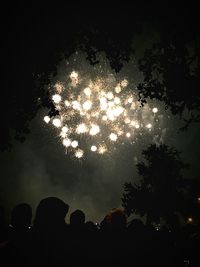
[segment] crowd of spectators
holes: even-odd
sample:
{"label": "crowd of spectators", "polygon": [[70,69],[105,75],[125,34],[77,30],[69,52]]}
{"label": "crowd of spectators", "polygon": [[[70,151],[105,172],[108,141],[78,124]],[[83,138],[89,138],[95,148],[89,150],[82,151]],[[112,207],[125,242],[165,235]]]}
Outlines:
{"label": "crowd of spectators", "polygon": [[76,210],[71,213],[69,219],[69,224],[66,223],[66,216],[70,206],[60,199],[55,197],[49,197],[40,201],[32,223],[32,209],[30,205],[23,203],[17,205],[12,209],[10,224],[5,224],[4,213],[4,209],[0,207],[0,262],[7,266],[13,265],[18,266],[122,266],[200,266],[199,261],[198,249],[200,248],[200,236],[199,227],[190,225],[174,230],[172,230],[166,226],[156,228],[151,225],[145,225],[141,219],[135,219],[127,223],[127,218],[122,209],[116,208],[108,212],[100,223],[95,223],[91,221],[85,221],[85,216],[84,212],[80,210]]}

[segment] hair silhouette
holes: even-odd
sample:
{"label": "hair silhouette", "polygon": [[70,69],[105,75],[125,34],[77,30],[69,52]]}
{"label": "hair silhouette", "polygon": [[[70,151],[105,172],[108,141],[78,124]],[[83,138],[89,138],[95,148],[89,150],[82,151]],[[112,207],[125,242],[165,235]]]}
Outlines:
{"label": "hair silhouette", "polygon": [[85,215],[83,211],[77,209],[76,211],[75,209],[75,211],[71,213],[70,218],[70,225],[80,227],[78,226],[83,226],[85,222]]}
{"label": "hair silhouette", "polygon": [[65,217],[69,209],[69,205],[64,202],[60,199],[55,197],[47,197],[49,198],[42,199],[39,204],[36,210],[36,213],[34,221],[34,227],[39,228],[45,228],[64,225],[65,223]]}

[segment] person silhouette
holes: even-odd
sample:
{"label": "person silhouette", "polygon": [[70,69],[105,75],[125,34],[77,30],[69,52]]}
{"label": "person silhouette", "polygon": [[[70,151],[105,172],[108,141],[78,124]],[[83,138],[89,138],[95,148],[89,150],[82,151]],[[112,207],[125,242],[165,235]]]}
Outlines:
{"label": "person silhouette", "polygon": [[35,266],[40,265],[52,265],[58,266],[63,264],[66,260],[66,253],[68,248],[66,244],[67,244],[67,227],[65,221],[66,213],[67,215],[70,206],[60,199],[56,197],[48,197],[41,200],[37,207],[33,226],[34,238],[33,242],[34,246],[34,253],[35,253],[34,257],[35,263],[34,261]]}
{"label": "person silhouette", "polygon": [[77,209],[70,214],[70,223],[69,227],[70,231],[70,240],[69,238],[70,244],[70,252],[74,266],[82,266],[80,265],[86,266],[89,264],[86,260],[88,251],[87,250],[89,239],[89,237],[86,230],[85,223],[85,215],[83,211],[78,209]]}
{"label": "person silhouette", "polygon": [[125,264],[125,256],[126,250],[125,243],[126,231],[127,219],[125,214],[123,210],[119,208],[112,208],[114,209],[110,210],[101,223],[101,228],[100,233],[101,231],[100,244],[101,257],[99,260],[103,266],[104,262],[110,266],[124,266]]}
{"label": "person silhouette", "polygon": [[65,226],[65,217],[69,209],[69,205],[64,202],[60,199],[56,197],[48,197],[46,198],[41,200],[38,206],[37,205],[36,214],[34,220],[34,225],[35,229],[43,229],[43,230],[51,228],[53,231],[53,229]]}
{"label": "person silhouette", "polygon": [[85,216],[84,212],[78,209],[76,210],[75,211],[71,213],[70,218],[70,226],[74,228],[74,227],[77,228],[83,228],[85,223]]}
{"label": "person silhouette", "polygon": [[119,208],[115,208],[111,210],[109,214],[109,219],[111,226],[112,229],[115,230],[119,231],[122,230],[126,229],[127,221],[126,215],[125,215],[123,210]]}

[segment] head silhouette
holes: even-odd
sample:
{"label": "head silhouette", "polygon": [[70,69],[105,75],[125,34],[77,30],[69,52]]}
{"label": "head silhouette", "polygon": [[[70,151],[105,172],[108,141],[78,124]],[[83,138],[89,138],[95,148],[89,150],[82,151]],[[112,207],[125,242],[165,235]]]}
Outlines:
{"label": "head silhouette", "polygon": [[110,223],[112,229],[124,229],[126,227],[127,221],[126,217],[122,209],[118,208],[115,208],[111,210],[107,216],[106,220],[107,220],[108,223]]}
{"label": "head silhouette", "polygon": [[78,226],[83,226],[85,222],[85,215],[83,211],[77,209],[76,211],[75,209],[75,211],[71,213],[70,218],[70,224],[71,226],[75,226],[80,227]]}
{"label": "head silhouette", "polygon": [[14,207],[11,213],[11,225],[15,228],[25,228],[30,226],[31,224],[32,214],[32,210],[31,206],[25,203],[21,203]]}
{"label": "head silhouette", "polygon": [[110,230],[111,226],[110,218],[110,214],[107,214],[103,219],[100,224],[101,230],[105,231],[106,230]]}
{"label": "head silhouette", "polygon": [[37,228],[60,227],[59,226],[65,225],[65,217],[67,213],[69,208],[68,204],[67,204],[60,199],[55,197],[47,197],[49,198],[42,199],[39,204],[36,210],[36,213],[34,221],[34,226]]}

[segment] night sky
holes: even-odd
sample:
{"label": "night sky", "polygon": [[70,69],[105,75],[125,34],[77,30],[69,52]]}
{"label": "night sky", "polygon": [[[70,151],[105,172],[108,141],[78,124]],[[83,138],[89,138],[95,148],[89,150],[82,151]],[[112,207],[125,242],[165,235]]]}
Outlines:
{"label": "night sky", "polygon": [[[135,83],[143,78],[137,68],[137,60],[142,54],[145,48],[149,47],[158,37],[159,22],[162,16],[163,9],[149,7],[134,9],[126,5],[110,8],[96,5],[96,7],[75,5],[59,6],[41,6],[37,5],[27,6],[21,4],[17,6],[8,6],[3,8],[4,17],[2,22],[3,50],[2,48],[3,82],[1,89],[5,100],[2,105],[3,124],[14,103],[9,99],[18,92],[18,100],[28,106],[31,101],[37,75],[45,74],[50,75],[57,67],[64,52],[73,54],[73,47],[80,36],[84,36],[83,32],[98,25],[115,31],[119,39],[129,35],[130,29],[134,32],[133,46],[136,52],[117,75],[122,76],[125,72],[128,77],[136,76]],[[41,107],[30,121],[30,133],[26,134],[26,139],[22,144],[13,139],[11,151],[7,150],[0,153],[0,185],[1,191],[0,200],[7,209],[7,215],[14,205],[21,202],[27,202],[35,209],[41,199],[48,196],[58,196],[70,205],[69,213],[78,208],[84,210],[87,220],[101,221],[108,210],[114,207],[120,207],[124,181],[138,181],[136,169],[136,163],[140,160],[142,150],[152,142],[152,136],[145,139],[141,138],[137,143],[129,146],[119,147],[118,151],[102,157],[95,157],[91,156],[80,161],[74,159],[69,155],[65,155],[62,144],[58,142],[54,129],[44,123],[43,118],[48,112],[47,108]],[[184,161],[190,164],[190,169],[184,173],[184,177],[198,178],[200,169],[199,159],[200,155],[200,148],[199,144],[200,128],[198,123],[192,124],[186,132],[178,132],[182,122],[178,117],[171,114],[169,110],[165,110],[163,103],[156,102],[162,116],[162,141],[168,145],[172,145],[182,152],[181,156]],[[179,20],[178,8],[169,8],[164,10],[173,16],[177,15],[177,20]],[[182,19],[189,17],[186,6],[181,12]],[[140,22],[143,26],[143,33],[139,34],[136,25]],[[148,17],[147,22],[143,19]],[[88,64],[90,63],[82,58]]]}

